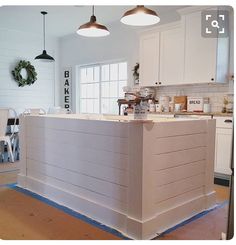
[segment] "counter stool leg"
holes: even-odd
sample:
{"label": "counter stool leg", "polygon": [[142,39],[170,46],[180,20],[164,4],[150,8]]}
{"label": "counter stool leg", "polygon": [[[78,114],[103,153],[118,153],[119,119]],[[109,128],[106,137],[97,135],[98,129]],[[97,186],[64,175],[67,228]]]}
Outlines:
{"label": "counter stool leg", "polygon": [[11,145],[10,139],[8,139],[6,140],[7,144],[8,150],[10,154],[11,160],[11,162],[14,162],[14,158]]}

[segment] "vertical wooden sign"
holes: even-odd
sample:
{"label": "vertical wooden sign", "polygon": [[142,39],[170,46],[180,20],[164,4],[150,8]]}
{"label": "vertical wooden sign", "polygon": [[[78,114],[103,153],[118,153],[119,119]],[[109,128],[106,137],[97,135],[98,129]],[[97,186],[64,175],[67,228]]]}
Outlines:
{"label": "vertical wooden sign", "polygon": [[72,84],[71,85],[72,81],[71,76],[72,72],[72,68],[71,67],[69,68],[64,68],[63,71],[63,100],[64,108],[69,109],[71,109],[72,103],[72,88],[71,90]]}

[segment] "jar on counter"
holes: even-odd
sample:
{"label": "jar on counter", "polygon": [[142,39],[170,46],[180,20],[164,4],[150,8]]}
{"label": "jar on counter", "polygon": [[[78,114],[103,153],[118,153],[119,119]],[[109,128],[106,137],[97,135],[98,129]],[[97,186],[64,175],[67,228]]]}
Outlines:
{"label": "jar on counter", "polygon": [[134,113],[134,109],[129,103],[128,107],[125,107],[124,112],[123,114],[126,115],[133,114]]}
{"label": "jar on counter", "polygon": [[134,110],[134,119],[139,120],[146,120],[147,118],[147,107],[146,103],[142,103],[142,102],[139,104],[135,105]]}
{"label": "jar on counter", "polygon": [[203,100],[203,104],[204,102],[203,107],[203,112],[206,113],[210,113],[211,112],[211,108],[210,101],[209,97],[204,97]]}
{"label": "jar on counter", "polygon": [[155,103],[155,108],[156,112],[161,112],[161,108],[159,103],[157,103],[156,105]]}
{"label": "jar on counter", "polygon": [[211,111],[211,106],[208,102],[208,105],[207,103],[203,105],[203,112],[206,113],[210,113]]}
{"label": "jar on counter", "polygon": [[172,99],[169,103],[169,111],[172,112],[174,111],[174,103]]}
{"label": "jar on counter", "polygon": [[160,102],[161,110],[164,112],[169,112],[169,105],[170,97],[168,96],[161,96],[160,98]]}
{"label": "jar on counter", "polygon": [[149,112],[155,112],[156,111],[156,107],[153,101],[150,103],[149,104]]}

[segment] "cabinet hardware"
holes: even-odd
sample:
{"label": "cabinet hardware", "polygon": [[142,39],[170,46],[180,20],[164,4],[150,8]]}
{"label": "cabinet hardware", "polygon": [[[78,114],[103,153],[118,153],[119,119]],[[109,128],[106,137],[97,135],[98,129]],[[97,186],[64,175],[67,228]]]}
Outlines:
{"label": "cabinet hardware", "polygon": [[227,119],[223,122],[228,123],[232,123],[232,120],[228,119]]}
{"label": "cabinet hardware", "polygon": [[159,83],[156,82],[155,84],[157,85]]}
{"label": "cabinet hardware", "polygon": [[161,84],[161,82],[158,83]]}
{"label": "cabinet hardware", "polygon": [[214,81],[214,78],[211,78],[211,81]]}

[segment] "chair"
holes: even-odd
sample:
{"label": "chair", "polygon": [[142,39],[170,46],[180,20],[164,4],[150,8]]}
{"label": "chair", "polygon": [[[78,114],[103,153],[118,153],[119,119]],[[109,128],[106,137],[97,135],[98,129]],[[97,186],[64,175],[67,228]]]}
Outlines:
{"label": "chair", "polygon": [[[16,123],[16,118],[17,116],[15,110],[10,108],[0,108],[0,142],[3,142],[4,144],[2,148],[4,153],[4,147],[6,143],[7,145],[8,153],[10,153],[11,162],[14,162],[14,158],[12,148],[12,140],[14,136],[14,131]],[[12,109],[13,113],[14,111],[15,117],[13,128],[13,132],[9,135],[6,134],[8,121],[9,115],[9,113]]]}
{"label": "chair", "polygon": [[46,111],[42,108],[27,108],[23,113],[23,115],[45,115],[46,113]]}
{"label": "chair", "polygon": [[67,108],[69,109],[63,108],[62,109],[59,105],[58,107],[50,107],[48,111],[48,114],[70,114],[72,113],[71,109]]}

